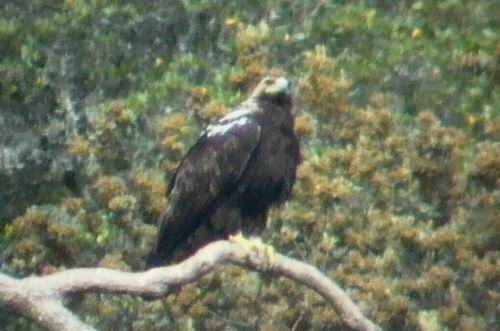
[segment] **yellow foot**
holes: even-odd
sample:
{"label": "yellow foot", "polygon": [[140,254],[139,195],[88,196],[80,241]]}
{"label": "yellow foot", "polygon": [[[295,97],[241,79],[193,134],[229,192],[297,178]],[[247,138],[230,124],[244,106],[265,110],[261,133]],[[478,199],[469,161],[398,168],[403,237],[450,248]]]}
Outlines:
{"label": "yellow foot", "polygon": [[251,237],[247,239],[239,232],[235,235],[229,235],[229,241],[236,243],[243,247],[247,251],[251,254],[255,254],[260,261],[265,261],[266,267],[272,267],[278,259],[278,256],[273,246],[266,244],[262,242],[261,238],[257,237]]}

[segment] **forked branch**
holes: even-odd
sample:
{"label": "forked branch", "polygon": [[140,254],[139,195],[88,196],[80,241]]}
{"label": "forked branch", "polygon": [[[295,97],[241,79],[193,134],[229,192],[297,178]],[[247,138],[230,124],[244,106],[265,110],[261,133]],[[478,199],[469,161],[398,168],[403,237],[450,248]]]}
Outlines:
{"label": "forked branch", "polygon": [[149,298],[167,296],[171,288],[196,281],[222,263],[228,262],[255,270],[264,270],[277,276],[283,276],[309,287],[324,297],[332,306],[346,325],[354,330],[365,331],[377,331],[381,329],[362,314],[360,310],[342,289],[313,266],[275,253],[271,263],[268,254],[247,249],[238,243],[227,241],[217,241],[204,247],[193,256],[176,265],[161,267],[142,272],[126,272],[102,268],[91,268],[71,269],[40,277],[30,277],[22,279],[15,279],[0,273],[0,305],[5,304],[13,307],[48,330],[63,330],[84,331],[95,330],[81,321],[62,305],[62,300],[65,295],[76,292],[93,292],[123,294],[133,294]]}

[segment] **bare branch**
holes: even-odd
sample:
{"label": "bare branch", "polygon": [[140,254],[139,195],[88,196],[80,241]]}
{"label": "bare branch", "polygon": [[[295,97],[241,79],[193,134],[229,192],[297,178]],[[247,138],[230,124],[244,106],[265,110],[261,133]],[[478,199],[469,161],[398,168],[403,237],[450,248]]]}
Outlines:
{"label": "bare branch", "polygon": [[7,304],[18,310],[23,314],[42,326],[49,330],[68,331],[91,331],[95,329],[87,325],[82,322],[73,314],[62,305],[62,298],[56,293],[44,287],[44,277],[32,277],[19,280],[0,274],[0,303]]}
{"label": "bare branch", "polygon": [[332,306],[347,326],[354,330],[367,331],[377,331],[381,329],[362,314],[360,310],[342,289],[313,266],[275,253],[271,258],[259,250],[249,250],[237,243],[228,241],[218,241],[208,245],[200,250],[193,256],[178,264],[134,273],[101,268],[91,268],[71,269],[40,277],[30,277],[19,280],[0,274],[0,302],[10,305],[49,330],[69,330],[86,331],[94,329],[83,323],[62,305],[62,298],[69,293],[78,292],[95,292],[121,294],[134,294],[149,298],[167,296],[171,288],[196,281],[220,264],[226,262],[237,264],[251,269],[270,272],[274,275],[287,277],[309,287],[324,297]]}

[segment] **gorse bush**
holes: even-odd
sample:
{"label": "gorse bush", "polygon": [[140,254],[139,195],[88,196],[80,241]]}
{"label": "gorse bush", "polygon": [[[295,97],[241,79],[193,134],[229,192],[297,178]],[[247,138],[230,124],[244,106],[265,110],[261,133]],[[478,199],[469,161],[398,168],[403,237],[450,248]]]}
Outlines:
{"label": "gorse bush", "polygon": [[[296,82],[296,130],[301,138],[302,159],[291,202],[272,213],[263,239],[284,254],[310,262],[338,281],[371,318],[388,330],[494,330],[500,323],[497,303],[500,299],[500,87],[500,24],[494,1],[330,1],[267,1],[263,2],[213,1],[122,2],[105,1],[19,1],[0,5],[0,188],[0,264],[2,272],[18,276],[49,273],[62,268],[101,266],[126,270],[141,270],[156,235],[156,220],[169,203],[165,195],[175,168],[203,128],[243,100],[260,77],[269,74],[283,74]],[[217,272],[167,298],[146,303],[135,297],[92,294],[76,297],[67,302],[83,320],[101,329],[161,330],[167,329],[220,330],[342,330],[341,321],[319,296],[288,281],[272,279],[228,265]],[[38,330],[33,323],[3,310],[0,315],[5,330]]]}

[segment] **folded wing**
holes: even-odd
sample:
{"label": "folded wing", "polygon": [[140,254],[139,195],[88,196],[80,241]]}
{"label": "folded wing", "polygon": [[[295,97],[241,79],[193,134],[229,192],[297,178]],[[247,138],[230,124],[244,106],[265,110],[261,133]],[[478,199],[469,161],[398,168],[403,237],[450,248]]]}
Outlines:
{"label": "folded wing", "polygon": [[184,241],[204,223],[209,221],[210,215],[221,199],[235,188],[251,156],[258,144],[260,136],[260,128],[247,113],[242,116],[235,116],[231,114],[214,125],[210,125],[189,151],[179,166],[172,182],[168,209],[161,219],[160,231],[155,249],[148,259],[148,266],[152,267],[162,265],[173,255],[178,245]]}

